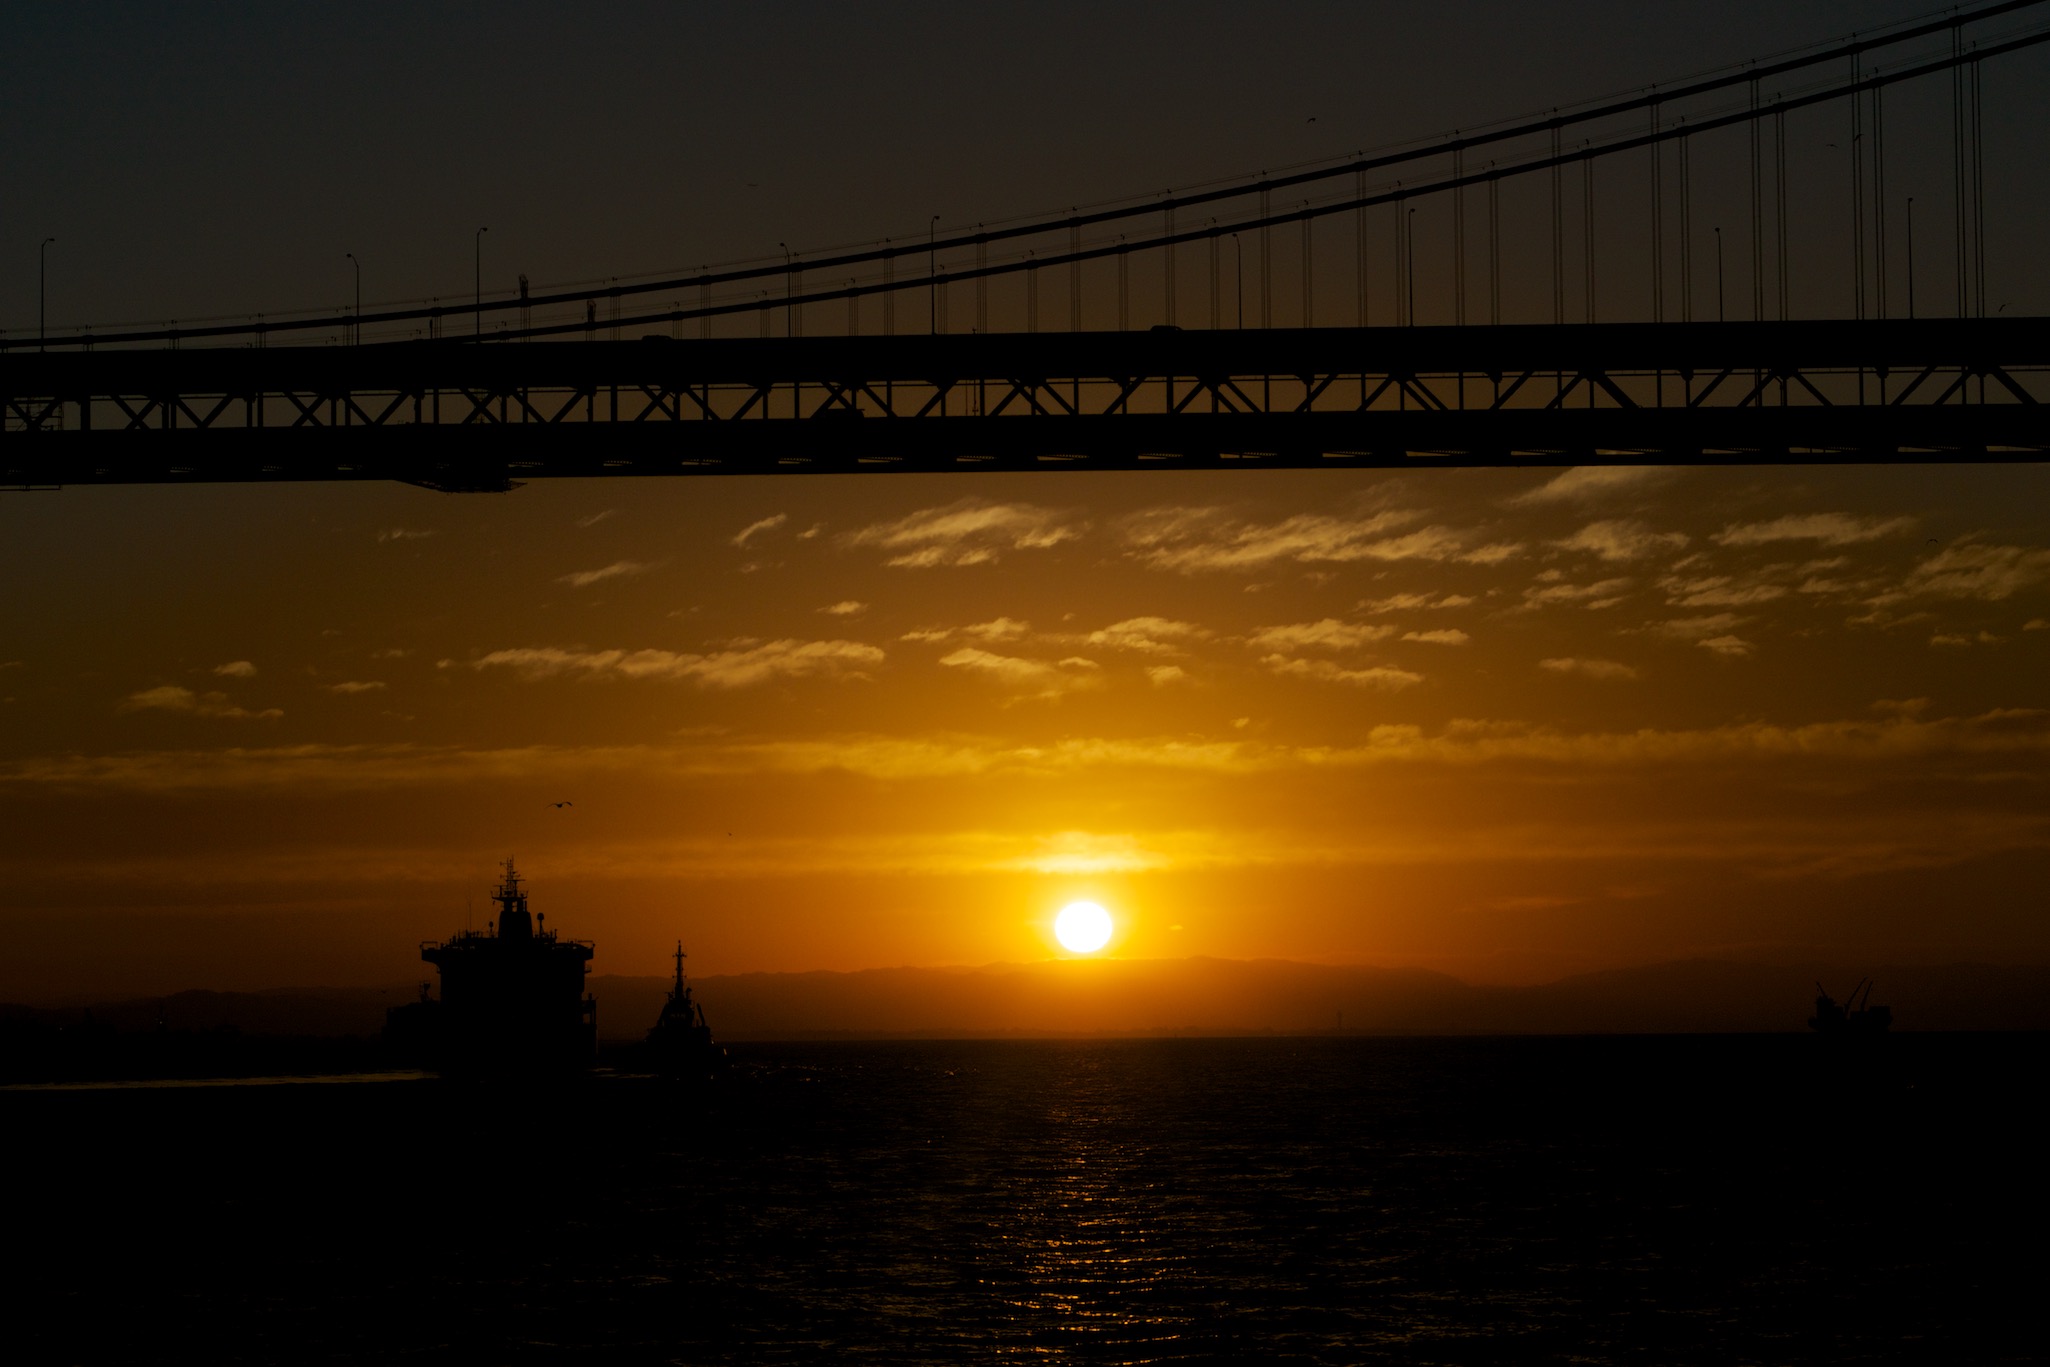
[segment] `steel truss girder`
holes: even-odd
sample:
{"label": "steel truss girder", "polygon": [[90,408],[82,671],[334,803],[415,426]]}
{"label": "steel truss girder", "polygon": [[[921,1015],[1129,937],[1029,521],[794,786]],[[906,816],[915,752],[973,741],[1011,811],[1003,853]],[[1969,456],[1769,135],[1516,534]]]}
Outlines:
{"label": "steel truss girder", "polygon": [[1049,334],[568,344],[481,348],[437,343],[355,348],[132,352],[11,357],[0,373],[0,486],[165,480],[395,478],[442,487],[502,487],[515,475],[913,469],[1123,468],[1537,463],[1625,458],[1638,461],[2040,459],[2050,447],[2050,323],[2034,319]]}

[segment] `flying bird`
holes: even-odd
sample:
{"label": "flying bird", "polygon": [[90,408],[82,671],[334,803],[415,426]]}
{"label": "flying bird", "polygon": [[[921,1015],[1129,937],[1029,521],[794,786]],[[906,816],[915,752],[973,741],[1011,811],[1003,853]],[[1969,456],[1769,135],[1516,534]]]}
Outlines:
{"label": "flying bird", "polygon": [[556,809],[568,807],[574,804],[570,801],[563,801],[547,804]]}

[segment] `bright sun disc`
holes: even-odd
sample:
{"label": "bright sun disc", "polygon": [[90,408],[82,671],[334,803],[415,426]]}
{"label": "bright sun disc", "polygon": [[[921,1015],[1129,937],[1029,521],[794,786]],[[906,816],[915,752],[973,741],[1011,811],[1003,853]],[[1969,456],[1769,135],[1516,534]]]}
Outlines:
{"label": "bright sun disc", "polygon": [[1101,905],[1092,902],[1078,901],[1067,906],[1058,913],[1054,925],[1055,936],[1064,948],[1075,953],[1090,953],[1101,949],[1110,939],[1113,927],[1110,915]]}

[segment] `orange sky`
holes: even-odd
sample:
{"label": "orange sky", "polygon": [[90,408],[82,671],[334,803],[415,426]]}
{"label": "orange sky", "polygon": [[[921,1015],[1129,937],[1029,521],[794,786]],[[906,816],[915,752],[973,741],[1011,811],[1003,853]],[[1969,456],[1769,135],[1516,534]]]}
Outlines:
{"label": "orange sky", "polygon": [[1414,964],[1497,981],[1690,955],[2044,961],[2050,729],[2050,471],[1970,468],[797,478],[536,484],[505,496],[444,496],[398,486],[74,490],[0,498],[0,924],[0,998],[404,980],[419,974],[414,942],[483,918],[494,861],[516,854],[552,927],[599,942],[598,972],[658,974],[680,934],[699,973],[1027,960],[1052,954],[1051,913],[1077,895],[1102,900],[1120,919],[1112,952]]}

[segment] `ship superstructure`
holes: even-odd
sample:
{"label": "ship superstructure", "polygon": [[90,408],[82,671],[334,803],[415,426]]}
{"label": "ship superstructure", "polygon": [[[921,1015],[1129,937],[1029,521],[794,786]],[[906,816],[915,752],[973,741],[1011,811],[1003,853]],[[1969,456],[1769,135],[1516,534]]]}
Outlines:
{"label": "ship superstructure", "polygon": [[441,991],[426,1044],[439,1071],[460,1075],[508,1075],[576,1072],[589,1067],[595,1055],[596,1004],[584,985],[595,950],[591,941],[565,940],[545,928],[545,914],[533,915],[512,858],[507,858],[500,887],[492,895],[500,910],[483,933],[465,929],[445,941],[422,943],[421,958],[439,969]]}

